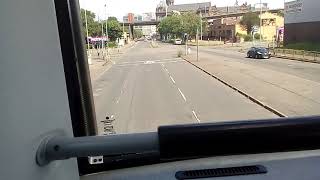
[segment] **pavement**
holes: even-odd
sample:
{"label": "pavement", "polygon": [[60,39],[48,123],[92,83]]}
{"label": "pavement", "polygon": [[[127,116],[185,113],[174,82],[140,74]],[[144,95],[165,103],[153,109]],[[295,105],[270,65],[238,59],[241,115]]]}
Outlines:
{"label": "pavement", "polygon": [[[103,51],[99,49],[94,49],[90,50],[92,64],[89,65],[91,81],[93,82],[102,74],[109,69],[112,65],[122,54],[126,53],[126,52],[129,48],[134,47],[135,43],[136,42],[131,42],[131,43],[119,48],[110,48],[107,56],[106,51]],[[104,52],[104,56],[103,54]]]}
{"label": "pavement", "polygon": [[196,62],[195,49],[196,48],[192,47],[192,54],[185,57],[190,63],[207,73],[225,82],[229,85],[246,94],[265,105],[288,117],[296,116],[319,115],[320,103],[320,94],[318,93],[320,90],[320,65],[312,63],[288,60],[287,59],[273,58],[269,60],[257,60],[246,58],[244,54],[226,49],[221,49],[206,47],[200,47],[200,60]]}
{"label": "pavement", "polygon": [[[179,51],[183,51],[185,46],[176,46],[162,43],[158,43],[156,47],[150,46],[150,42],[142,42],[137,43],[120,56],[113,62],[109,68],[96,77],[93,86],[93,92],[97,117],[99,134],[103,134],[106,128],[105,123],[101,123],[108,115],[112,120],[112,128],[118,134],[156,131],[159,125],[164,125],[213,122],[275,118],[279,116],[217,80],[193,65],[182,59],[177,57]],[[207,61],[202,61],[196,65],[207,66],[214,58],[209,57]],[[227,73],[233,73],[228,69]]]}

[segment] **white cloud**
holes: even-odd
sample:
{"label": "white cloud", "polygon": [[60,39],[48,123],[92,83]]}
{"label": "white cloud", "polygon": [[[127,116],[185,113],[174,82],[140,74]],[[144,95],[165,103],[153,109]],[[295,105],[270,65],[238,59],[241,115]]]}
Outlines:
{"label": "white cloud", "polygon": [[[96,13],[100,18],[105,19],[105,12],[104,4],[108,3],[107,4],[107,12],[108,16],[113,16],[117,17],[121,22],[123,16],[130,12],[134,13],[155,12],[155,9],[160,0],[80,0],[80,7],[87,9]],[[263,3],[268,3],[270,8],[283,8],[284,0],[262,0]],[[235,0],[216,0],[211,2],[212,5],[223,6],[231,6],[235,4]],[[175,4],[195,3],[198,2],[207,2],[210,0],[175,0]],[[239,4],[246,2],[249,4],[259,3],[261,0],[238,0]]]}

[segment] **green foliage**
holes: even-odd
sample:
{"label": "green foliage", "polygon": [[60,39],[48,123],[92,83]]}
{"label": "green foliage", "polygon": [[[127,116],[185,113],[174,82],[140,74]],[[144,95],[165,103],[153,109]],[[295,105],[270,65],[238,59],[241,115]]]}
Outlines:
{"label": "green foliage", "polygon": [[253,26],[256,26],[260,24],[260,20],[258,15],[256,13],[250,12],[245,14],[244,14],[240,22],[240,25],[243,27],[247,30],[247,34],[250,34],[252,31]]}
{"label": "green foliage", "polygon": [[[88,31],[89,36],[96,36],[101,35],[101,25],[96,21],[95,20],[95,14],[92,12],[87,10],[86,14],[87,14]],[[81,9],[81,19],[83,30],[84,36],[86,36],[86,27],[85,14],[85,10],[83,9]]]}
{"label": "green foliage", "polygon": [[284,17],[284,11],[283,10],[279,10],[278,12],[277,10],[277,15],[283,17]]}
{"label": "green foliage", "polygon": [[133,32],[133,37],[136,39],[138,39],[142,37],[143,35],[143,34],[142,30],[138,29],[134,29]]}
{"label": "green foliage", "polygon": [[181,15],[175,15],[167,17],[161,21],[158,27],[158,29],[161,35],[162,34],[166,35],[181,36],[182,34],[182,20]]}
{"label": "green foliage", "polygon": [[[104,32],[102,32],[102,25],[105,32],[105,22],[107,21],[103,21],[99,22],[95,20],[95,13],[92,12],[87,10],[86,13],[87,17],[88,31],[88,35],[91,36],[101,36],[106,33]],[[109,17],[108,20],[108,34],[110,38],[111,41],[114,41],[122,36],[122,28],[118,21],[116,17]],[[83,28],[84,36],[86,36],[86,27],[85,14],[85,10],[83,9],[81,9],[81,19]]]}
{"label": "green foliage", "polygon": [[[184,34],[184,33],[188,33],[191,36],[195,36],[198,27],[200,31],[200,27],[201,21],[200,16],[194,13],[190,12],[188,13],[184,13],[181,15],[177,14],[167,17],[161,21],[159,25],[158,26],[158,30],[160,34],[164,35],[168,35],[172,36],[176,38],[182,38]],[[203,24],[203,31],[204,33],[207,29],[207,22],[203,20],[202,26]]]}
{"label": "green foliage", "polygon": [[253,36],[249,34],[250,35],[245,35],[244,37],[244,41],[252,41],[253,40]]}
{"label": "green foliage", "polygon": [[108,24],[108,35],[111,41],[114,41],[118,39],[116,38],[121,38],[122,36],[122,28],[119,23],[117,19],[114,17],[109,17],[107,22]]}
{"label": "green foliage", "polygon": [[246,35],[247,34],[242,34],[238,32],[236,33],[236,37],[244,38]]}
{"label": "green foliage", "polygon": [[320,53],[320,43],[304,42],[300,42],[302,43],[295,43],[286,45],[284,48],[293,49],[299,50],[314,51],[319,51]]}
{"label": "green foliage", "polygon": [[108,17],[108,21],[117,21],[119,20],[115,17],[112,16]]}
{"label": "green foliage", "polygon": [[112,41],[108,43],[108,47],[111,48],[117,47],[117,43],[114,41]]}
{"label": "green foliage", "polygon": [[260,39],[260,34],[259,33],[255,33],[254,35],[254,39]]}

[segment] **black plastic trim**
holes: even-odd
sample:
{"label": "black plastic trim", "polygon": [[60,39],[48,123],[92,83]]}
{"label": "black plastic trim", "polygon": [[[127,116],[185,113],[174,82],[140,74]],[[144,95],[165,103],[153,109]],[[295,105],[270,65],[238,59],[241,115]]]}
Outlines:
{"label": "black plastic trim", "polygon": [[263,174],[267,173],[267,169],[263,166],[259,165],[254,165],[256,166],[252,166],[232,167],[224,168],[208,169],[192,170],[184,171],[180,171],[175,174],[176,179],[180,180],[189,179],[209,178],[214,177],[222,177],[233,176],[248,175],[259,174]]}
{"label": "black plastic trim", "polygon": [[[95,136],[97,132],[96,116],[94,106],[92,89],[88,64],[86,51],[84,45],[84,37],[82,32],[80,18],[80,9],[78,0],[54,0],[55,7],[60,41],[61,51],[63,60],[66,83],[71,118],[74,137],[91,136]],[[78,158],[78,166],[80,174],[86,174],[88,169],[90,168],[87,158]]]}
{"label": "black plastic trim", "polygon": [[75,137],[88,136],[93,136],[97,134],[97,129],[92,89],[88,64],[86,52],[84,46],[84,37],[81,29],[78,0],[54,0],[56,12],[57,22],[59,33],[61,51],[63,60],[66,83],[67,88],[70,112],[72,121],[73,131]]}
{"label": "black plastic trim", "polygon": [[264,153],[319,149],[320,147],[320,117],[301,117],[299,118],[292,118],[274,119],[250,121],[225,122],[221,123],[194,124],[188,125],[164,126],[158,128],[160,152],[161,159],[179,160],[177,159],[195,158],[211,156]]}

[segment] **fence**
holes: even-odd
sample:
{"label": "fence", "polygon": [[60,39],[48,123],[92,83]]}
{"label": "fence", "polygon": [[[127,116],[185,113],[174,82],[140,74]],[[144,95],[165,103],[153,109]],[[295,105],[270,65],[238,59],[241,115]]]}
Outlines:
{"label": "fence", "polygon": [[289,49],[270,49],[271,53],[276,57],[282,57],[291,59],[307,61],[311,62],[315,62],[320,63],[320,52],[312,51],[297,50]]}

